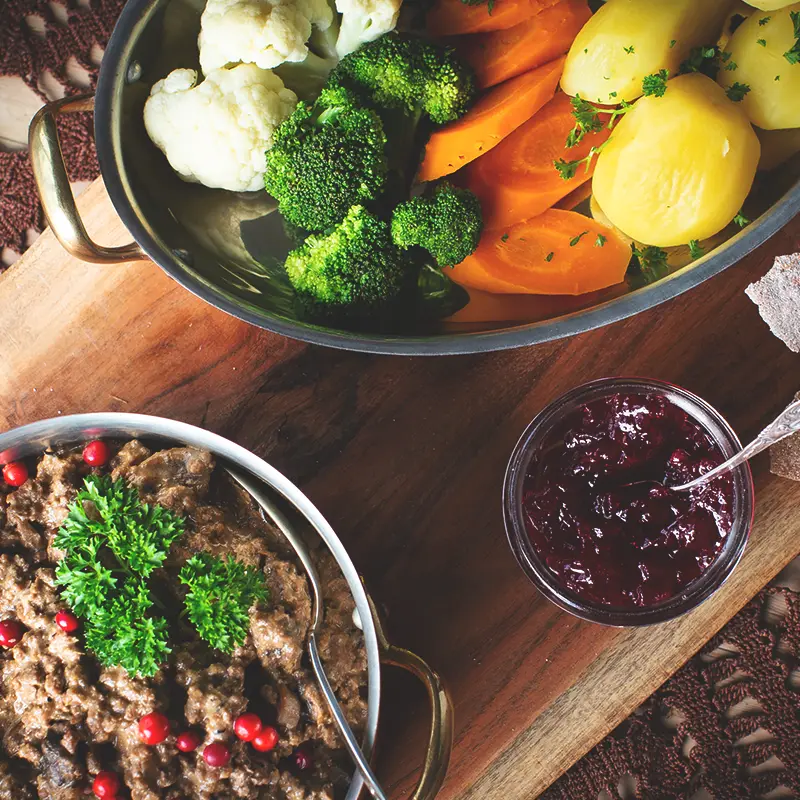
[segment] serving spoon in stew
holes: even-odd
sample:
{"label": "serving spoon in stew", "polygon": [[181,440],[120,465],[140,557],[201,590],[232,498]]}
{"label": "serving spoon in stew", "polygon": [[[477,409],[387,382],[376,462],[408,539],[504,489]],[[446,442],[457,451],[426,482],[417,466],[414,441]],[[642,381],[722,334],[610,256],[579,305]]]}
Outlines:
{"label": "serving spoon in stew", "polygon": [[800,431],[800,400],[795,400],[779,414],[777,418],[761,431],[752,442],[730,458],[699,477],[687,483],[675,486],[667,486],[672,491],[689,491],[732,471],[759,453],[786,438]]}
{"label": "serving spoon in stew", "polygon": [[360,747],[353,731],[348,722],[326,674],[320,657],[317,639],[323,620],[323,596],[321,583],[314,564],[307,548],[300,536],[295,532],[287,518],[261,489],[256,481],[226,467],[228,475],[251,496],[257,505],[263,518],[268,522],[272,522],[276,525],[295,551],[307,574],[312,590],[312,619],[307,640],[307,645],[312,667],[325,699],[347,749],[372,796],[379,800],[386,800],[386,796],[380,786],[374,773]]}

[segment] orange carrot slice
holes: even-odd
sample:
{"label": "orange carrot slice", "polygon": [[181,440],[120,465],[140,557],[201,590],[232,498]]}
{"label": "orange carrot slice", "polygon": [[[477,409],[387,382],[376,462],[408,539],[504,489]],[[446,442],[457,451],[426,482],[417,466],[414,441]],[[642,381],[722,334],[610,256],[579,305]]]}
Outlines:
{"label": "orange carrot slice", "polygon": [[489,153],[474,161],[465,172],[462,182],[480,198],[486,228],[507,226],[538,215],[591,178],[596,158],[588,167],[580,165],[575,176],[569,179],[563,179],[553,163],[560,159],[569,161],[582,159],[589,154],[590,148],[598,146],[608,139],[610,132],[605,126],[600,132],[588,135],[575,147],[566,149],[566,140],[575,123],[569,97],[560,92],[536,114],[520,126]]}
{"label": "orange carrot slice", "polygon": [[537,69],[514,78],[490,90],[460,119],[441,128],[433,133],[428,141],[418,177],[422,181],[432,180],[452,173],[498,145],[506,137],[528,120],[553,97],[565,63],[565,56]]}
{"label": "orange carrot slice", "polygon": [[434,36],[444,36],[506,29],[514,26],[556,4],[557,0],[497,0],[491,5],[489,1],[478,5],[470,5],[458,0],[437,0],[427,14],[427,29]]}
{"label": "orange carrot slice", "polygon": [[586,0],[562,0],[555,5],[508,29],[456,39],[456,51],[471,64],[476,73],[478,85],[482,88],[493,86],[544,64],[567,52],[578,33],[592,15]]}
{"label": "orange carrot slice", "polygon": [[512,294],[579,295],[613,286],[623,280],[631,257],[630,246],[613,231],[588,218],[570,211],[549,210],[538,216],[503,230],[486,230],[476,251],[447,274],[456,282],[464,286],[489,292]]}

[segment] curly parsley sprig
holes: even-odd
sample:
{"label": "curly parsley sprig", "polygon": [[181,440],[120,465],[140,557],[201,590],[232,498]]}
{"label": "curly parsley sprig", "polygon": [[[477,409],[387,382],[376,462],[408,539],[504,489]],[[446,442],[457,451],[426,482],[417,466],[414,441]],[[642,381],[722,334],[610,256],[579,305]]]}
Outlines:
{"label": "curly parsley sprig", "polygon": [[704,247],[700,244],[699,240],[691,240],[688,244],[690,256],[693,261],[701,258],[705,255],[705,251]]}
{"label": "curly parsley sprig", "polygon": [[268,593],[261,570],[246,566],[232,558],[222,559],[203,552],[192,557],[184,564],[179,576],[180,581],[188,587],[185,605],[190,620],[201,637],[215,648],[223,652],[230,653],[245,640],[249,627],[249,610],[255,602],[267,599]]}
{"label": "curly parsley sprig", "polygon": [[609,139],[598,146],[591,148],[587,156],[583,158],[570,161],[564,159],[560,159],[554,162],[554,166],[562,179],[569,180],[575,176],[579,167],[584,163],[587,173],[591,166],[592,161],[596,155],[598,155],[611,140]]}
{"label": "curly parsley sprig", "polygon": [[632,251],[635,264],[638,268],[639,272],[645,277],[648,282],[652,282],[661,278],[668,274],[669,270],[668,260],[668,253],[660,247],[652,246],[646,246],[640,249],[633,244]]}
{"label": "curly parsley sprig", "polygon": [[794,27],[793,34],[796,40],[791,49],[784,53],[784,57],[790,64],[795,65],[800,64],[800,11],[790,11],[790,16]]}
{"label": "curly parsley sprig", "polygon": [[89,475],[70,507],[67,518],[54,539],[54,546],[66,553],[56,569],[56,584],[62,588],[63,597],[77,615],[83,618],[86,643],[104,666],[120,665],[131,673],[150,676],[156,673],[170,651],[167,641],[167,621],[162,617],[150,614],[155,602],[147,584],[147,578],[164,563],[172,542],[184,532],[183,520],[162,507],[142,503],[136,490],[127,487],[122,480],[113,481],[107,476]]}
{"label": "curly parsley sprig", "polygon": [[[607,108],[595,105],[578,96],[571,99],[572,113],[575,120],[575,126],[569,134],[566,141],[567,148],[571,148],[580,143],[587,134],[600,132],[606,124],[609,129],[613,128],[618,118],[629,111],[634,105],[623,100],[618,107]],[[603,119],[600,114],[608,115],[608,123]]]}
{"label": "curly parsley sprig", "polygon": [[643,79],[642,87],[644,96],[663,97],[667,90],[667,84],[670,74],[668,69],[662,69],[658,72],[647,76]]}
{"label": "curly parsley sprig", "polygon": [[[586,135],[600,132],[605,126],[612,130],[620,117],[627,113],[633,108],[633,104],[624,100],[616,107],[604,107],[593,104],[578,95],[571,98],[572,114],[576,123],[566,138],[566,146],[569,150],[579,144]],[[553,163],[563,179],[568,180],[574,177],[580,165],[585,163],[588,170],[594,156],[600,153],[607,142],[592,148],[586,158],[571,160],[559,159]],[[656,73],[644,77],[642,85],[643,96],[663,97],[667,90],[667,85],[670,75],[668,70],[663,69]]]}
{"label": "curly parsley sprig", "polygon": [[[184,520],[161,506],[142,503],[137,490],[107,476],[89,475],[69,508],[68,516],[54,539],[54,546],[66,553],[56,569],[56,582],[71,609],[84,620],[85,644],[104,666],[121,666],[132,674],[153,676],[172,650],[168,644],[169,626],[166,618],[152,612],[159,603],[147,583],[153,572],[163,566],[173,542],[184,532]],[[178,579],[189,587],[184,607],[199,636],[219,651],[229,653],[244,640],[249,629],[249,610],[255,601],[268,599],[263,573],[228,556],[225,561],[202,551],[186,561]]]}
{"label": "curly parsley sprig", "polygon": [[692,47],[688,56],[679,66],[679,74],[686,74],[698,72],[706,75],[715,80],[723,64],[729,61],[731,54],[724,52],[715,45]]}

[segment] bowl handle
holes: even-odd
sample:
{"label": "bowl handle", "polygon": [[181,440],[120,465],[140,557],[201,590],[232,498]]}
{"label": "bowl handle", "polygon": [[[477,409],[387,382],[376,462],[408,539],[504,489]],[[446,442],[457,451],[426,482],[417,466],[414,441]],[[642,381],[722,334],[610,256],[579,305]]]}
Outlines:
{"label": "bowl handle", "polygon": [[381,661],[386,664],[401,667],[412,674],[425,684],[431,705],[432,715],[429,739],[424,765],[418,783],[409,800],[434,800],[444,781],[448,768],[453,744],[454,724],[453,703],[441,678],[427,663],[414,653],[391,644],[387,639],[380,615],[370,595],[368,595],[381,652]]}
{"label": "bowl handle", "polygon": [[93,110],[95,97],[91,94],[67,97],[47,104],[39,110],[32,120],[29,130],[29,151],[35,180],[46,218],[55,236],[68,253],[82,261],[107,264],[127,262],[147,257],[136,243],[115,247],[105,247],[97,244],[90,238],[80,217],[69,181],[56,127],[56,118],[59,114]]}

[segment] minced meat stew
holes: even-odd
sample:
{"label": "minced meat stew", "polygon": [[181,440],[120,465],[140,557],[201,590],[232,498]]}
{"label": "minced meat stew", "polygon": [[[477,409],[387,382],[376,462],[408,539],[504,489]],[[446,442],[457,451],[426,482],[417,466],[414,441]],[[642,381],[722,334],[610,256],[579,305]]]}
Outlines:
{"label": "minced meat stew", "polygon": [[[186,447],[153,451],[137,440],[110,446],[107,464],[90,468],[78,449],[43,453],[30,478],[17,488],[0,488],[0,618],[23,632],[17,644],[0,648],[0,798],[74,800],[92,795],[143,800],[222,800],[226,798],[320,800],[343,796],[349,781],[350,765],[305,656],[305,641],[312,606],[306,579],[286,541],[261,518],[251,499],[218,470],[209,452]],[[56,584],[55,569],[62,554],[52,543],[86,475],[99,471],[136,488],[142,501],[163,506],[184,518],[185,532],[172,545],[163,568],[152,574],[170,621],[172,652],[155,676],[146,679],[117,666],[103,667],[85,646],[80,627],[70,633],[55,617],[68,608]],[[234,558],[263,572],[269,598],[250,607],[250,630],[243,643],[227,656],[200,639],[179,612],[185,590],[175,578],[182,565],[198,551]],[[354,603],[346,582],[327,549],[315,554],[325,594],[325,628],[319,644],[328,675],[356,733],[363,730],[366,719],[366,658],[362,636],[352,622]],[[234,722],[243,714],[254,714],[279,735],[273,748],[263,753],[234,733]],[[155,712],[169,719],[169,734],[160,744],[144,744],[139,720]],[[230,759],[221,766],[211,766],[203,748],[222,742]],[[183,753],[177,745],[182,732],[197,740],[197,748]],[[107,791],[100,784],[109,772]]]}

